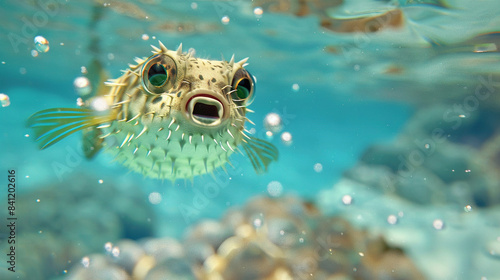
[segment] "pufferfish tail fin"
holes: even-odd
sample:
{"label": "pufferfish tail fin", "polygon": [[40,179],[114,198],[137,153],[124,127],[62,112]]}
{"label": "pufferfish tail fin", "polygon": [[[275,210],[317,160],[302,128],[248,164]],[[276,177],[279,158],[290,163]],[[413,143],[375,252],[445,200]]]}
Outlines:
{"label": "pufferfish tail fin", "polygon": [[257,174],[261,174],[267,171],[269,164],[273,161],[277,161],[279,153],[276,147],[272,144],[264,140],[253,137],[248,138],[250,139],[246,139],[242,146],[244,150],[248,156]]}
{"label": "pufferfish tail fin", "polygon": [[44,149],[56,143],[66,137],[78,131],[101,124],[111,121],[115,117],[111,114],[101,115],[96,115],[95,111],[88,109],[60,108],[54,108],[52,109],[42,110],[29,117],[27,121],[27,126],[33,129],[36,138],[35,139],[39,144],[39,149]]}

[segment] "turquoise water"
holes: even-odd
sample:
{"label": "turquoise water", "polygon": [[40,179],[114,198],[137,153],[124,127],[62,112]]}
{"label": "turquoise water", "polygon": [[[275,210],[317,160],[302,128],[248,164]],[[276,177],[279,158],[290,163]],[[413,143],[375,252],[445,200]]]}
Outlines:
{"label": "turquoise water", "polygon": [[[291,271],[288,278],[256,265],[261,274],[245,274],[249,261],[231,261],[233,272],[209,277],[202,273],[171,274],[176,268],[197,267],[186,245],[193,242],[192,230],[209,219],[223,225],[231,213],[262,197],[270,197],[283,208],[290,195],[308,203],[325,217],[341,218],[370,237],[379,236],[415,265],[417,273],[407,274],[405,279],[500,279],[500,212],[498,118],[500,76],[499,5],[494,1],[215,1],[40,1],[3,1],[0,11],[1,19],[0,92],[9,96],[10,105],[0,109],[2,156],[0,171],[16,170],[16,272],[8,271],[7,259],[9,230],[4,226],[0,231],[2,254],[0,279],[128,279],[139,261],[124,262],[127,245],[106,248],[107,241],[117,245],[128,239],[144,247],[143,240],[169,238],[177,242],[166,247],[183,247],[182,263],[157,263],[155,273],[137,279],[269,279],[323,279],[334,274],[338,264],[323,262],[305,276],[291,269],[301,263],[282,265]],[[42,151],[38,150],[31,131],[25,125],[27,118],[36,111],[57,107],[76,107],[77,94],[72,82],[93,59],[100,60],[112,77],[117,78],[135,56],[150,56],[151,44],[158,45],[158,39],[169,49],[175,49],[182,43],[185,51],[193,49],[198,57],[212,59],[249,58],[247,69],[256,77],[256,95],[250,118],[255,124],[255,135],[265,138],[264,117],[273,111],[281,116],[284,128],[269,139],[279,150],[280,156],[265,175],[256,175],[248,159],[237,153],[230,158],[237,167],[189,181],[161,181],[130,172],[105,153],[88,162],[81,154],[81,135],[77,133]],[[385,271],[379,275],[369,268],[362,273],[352,256],[341,262],[349,269],[336,271],[348,279],[399,279],[390,265],[363,260],[371,254],[353,245],[346,249],[364,266]],[[35,53],[34,37],[40,35],[49,41],[49,51]],[[264,203],[250,215],[273,215],[271,204]],[[8,206],[7,187],[1,193],[1,211],[7,220]],[[256,254],[255,259],[281,267],[271,262],[279,258]],[[307,259],[302,255],[284,250],[286,258],[296,260]],[[84,274],[95,268],[94,263],[103,263],[102,274]],[[293,143],[284,143],[279,137],[285,131],[293,136]],[[311,236],[307,246],[314,248],[316,240]],[[321,232],[310,225],[309,231]]]}

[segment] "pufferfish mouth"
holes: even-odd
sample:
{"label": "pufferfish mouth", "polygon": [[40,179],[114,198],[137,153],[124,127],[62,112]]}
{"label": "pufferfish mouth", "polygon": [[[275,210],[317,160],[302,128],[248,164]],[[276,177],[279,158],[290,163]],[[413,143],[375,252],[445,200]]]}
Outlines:
{"label": "pufferfish mouth", "polygon": [[185,107],[186,115],[190,120],[196,124],[204,126],[216,126],[220,124],[225,117],[225,105],[222,99],[217,98],[216,94],[204,93],[198,93],[193,94],[188,100]]}

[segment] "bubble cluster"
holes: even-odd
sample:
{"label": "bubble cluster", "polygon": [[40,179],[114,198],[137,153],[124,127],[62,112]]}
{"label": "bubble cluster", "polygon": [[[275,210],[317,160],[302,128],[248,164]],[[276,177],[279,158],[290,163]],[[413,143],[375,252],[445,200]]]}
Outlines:
{"label": "bubble cluster", "polygon": [[80,98],[77,98],[76,105],[79,107],[83,107],[85,104],[82,98],[78,97]]}
{"label": "bubble cluster", "polygon": [[75,89],[78,95],[83,96],[85,96],[91,93],[92,89],[90,82],[88,79],[88,78],[82,76],[76,78],[73,83]]}
{"label": "bubble cluster", "polygon": [[8,95],[1,93],[0,94],[0,102],[2,107],[8,107],[10,104],[10,99]]}
{"label": "bubble cluster", "polygon": [[45,38],[42,36],[37,36],[34,38],[34,42],[36,50],[41,53],[45,53],[49,51],[49,41]]}
{"label": "bubble cluster", "polygon": [[281,131],[283,127],[283,125],[282,120],[280,115],[276,113],[270,113],[266,115],[264,119],[264,126],[266,129],[267,130],[273,132],[271,133],[276,133]]}

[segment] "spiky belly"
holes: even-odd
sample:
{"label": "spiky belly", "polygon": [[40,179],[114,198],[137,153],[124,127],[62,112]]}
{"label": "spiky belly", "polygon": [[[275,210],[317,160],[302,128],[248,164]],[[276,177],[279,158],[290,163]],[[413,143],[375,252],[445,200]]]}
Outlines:
{"label": "spiky belly", "polygon": [[211,172],[216,168],[229,162],[229,156],[233,153],[237,146],[241,142],[241,138],[236,138],[232,135],[239,135],[236,130],[210,134],[192,133],[183,131],[179,125],[172,125],[167,128],[163,125],[171,120],[166,120],[159,124],[151,124],[146,128],[142,125],[134,125],[123,122],[113,122],[110,127],[106,129],[107,139],[108,151],[114,154],[117,161],[132,170],[150,177],[174,180],[180,178],[190,178],[194,176]]}

